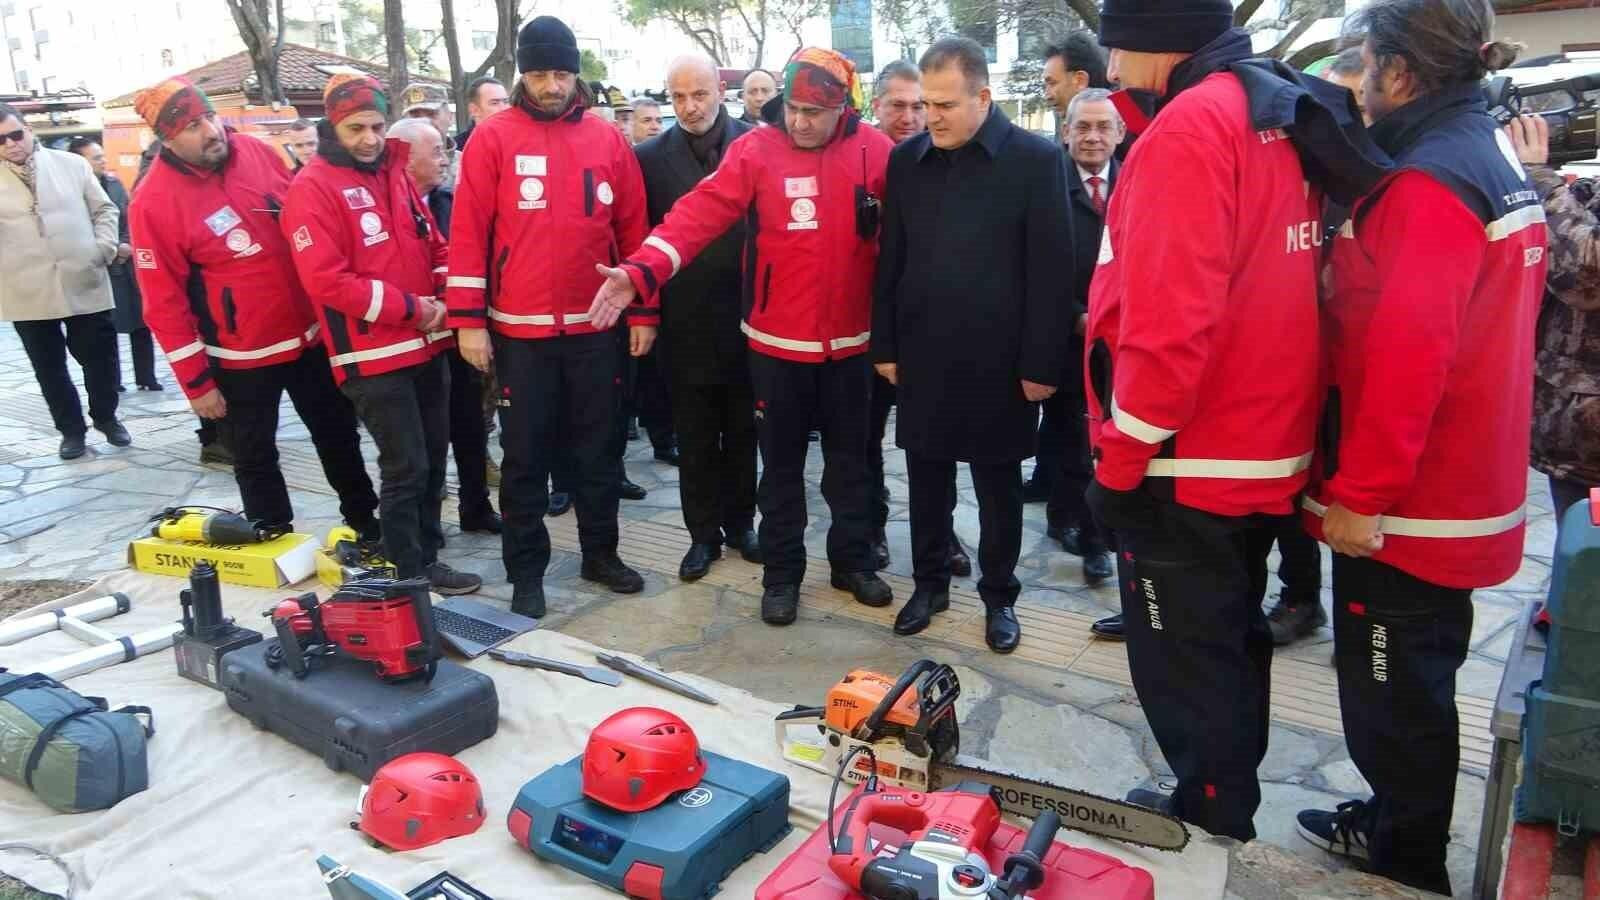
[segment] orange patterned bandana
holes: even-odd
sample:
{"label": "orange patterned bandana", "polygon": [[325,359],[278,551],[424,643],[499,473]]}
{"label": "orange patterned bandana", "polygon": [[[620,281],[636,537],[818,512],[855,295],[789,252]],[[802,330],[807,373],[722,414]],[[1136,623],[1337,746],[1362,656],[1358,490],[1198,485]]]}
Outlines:
{"label": "orange patterned bandana", "polygon": [[381,84],[372,76],[345,73],[332,76],[324,90],[325,115],[331,125],[335,125],[354,113],[365,111],[376,111],[387,116],[389,111],[388,99]]}
{"label": "orange patterned bandana", "polygon": [[174,77],[137,94],[134,101],[135,110],[151,127],[161,140],[170,140],[197,119],[214,112],[210,102],[204,93],[185,78]]}
{"label": "orange patterned bandana", "polygon": [[786,99],[798,103],[828,108],[848,105],[859,110],[861,98],[860,89],[854,65],[848,58],[834,50],[808,46],[796,52],[784,69],[784,95]]}

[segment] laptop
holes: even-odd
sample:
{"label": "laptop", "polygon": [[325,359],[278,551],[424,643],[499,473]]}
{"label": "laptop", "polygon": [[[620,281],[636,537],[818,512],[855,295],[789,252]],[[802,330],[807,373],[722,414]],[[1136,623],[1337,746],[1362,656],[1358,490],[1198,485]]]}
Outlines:
{"label": "laptop", "polygon": [[538,620],[512,613],[506,610],[456,595],[433,605],[436,627],[440,635],[454,651],[469,659],[476,658],[490,649],[538,627]]}

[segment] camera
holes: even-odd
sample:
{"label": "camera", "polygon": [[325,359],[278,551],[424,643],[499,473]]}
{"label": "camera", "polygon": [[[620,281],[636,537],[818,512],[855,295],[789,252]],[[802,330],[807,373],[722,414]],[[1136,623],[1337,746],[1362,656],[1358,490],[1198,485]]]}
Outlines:
{"label": "camera", "polygon": [[1556,166],[1595,158],[1597,154],[1597,101],[1590,94],[1600,91],[1600,72],[1546,83],[1517,85],[1507,76],[1498,76],[1487,81],[1485,92],[1490,115],[1503,126],[1519,115],[1534,114],[1542,116],[1549,125],[1549,163]]}

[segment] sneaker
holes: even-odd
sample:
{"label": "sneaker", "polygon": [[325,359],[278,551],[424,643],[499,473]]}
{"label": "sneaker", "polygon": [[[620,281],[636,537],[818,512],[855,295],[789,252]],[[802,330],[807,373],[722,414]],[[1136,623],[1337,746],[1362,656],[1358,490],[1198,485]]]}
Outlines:
{"label": "sneaker", "polygon": [[1319,628],[1327,624],[1328,619],[1320,601],[1292,603],[1280,595],[1278,602],[1268,613],[1267,617],[1274,644],[1278,646],[1284,646],[1312,635]]}
{"label": "sneaker", "polygon": [[442,562],[436,562],[427,567],[425,574],[433,591],[441,595],[450,596],[473,593],[480,589],[483,581],[479,576],[455,570]]}
{"label": "sneaker", "polygon": [[1369,857],[1367,849],[1371,815],[1366,803],[1358,799],[1339,804],[1334,811],[1306,810],[1297,814],[1297,830],[1302,838],[1332,854],[1366,861]]}
{"label": "sneaker", "polygon": [[604,556],[584,557],[579,574],[583,579],[600,583],[616,593],[623,594],[637,593],[643,590],[644,582],[640,574],[623,563],[614,552]]}
{"label": "sneaker", "polygon": [[214,441],[210,443],[201,445],[200,460],[201,464],[210,464],[230,467],[234,465],[234,456],[221,441]]}
{"label": "sneaker", "polygon": [[113,419],[105,422],[95,422],[95,428],[101,432],[112,446],[125,447],[132,445],[132,436],[119,421]]}

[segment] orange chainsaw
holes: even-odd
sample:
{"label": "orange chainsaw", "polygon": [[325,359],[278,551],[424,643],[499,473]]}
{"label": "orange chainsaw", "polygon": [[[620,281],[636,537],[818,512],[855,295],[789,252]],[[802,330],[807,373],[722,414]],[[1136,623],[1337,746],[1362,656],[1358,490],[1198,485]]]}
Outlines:
{"label": "orange chainsaw", "polygon": [[[955,703],[960,691],[958,676],[950,666],[923,659],[912,664],[897,680],[869,670],[854,670],[829,689],[824,707],[797,707],[776,716],[776,738],[786,760],[834,776],[856,747],[867,744],[879,780],[924,793],[974,780],[994,787],[1003,812],[1031,819],[1048,809],[1059,816],[1063,827],[1136,845],[1180,852],[1189,842],[1188,828],[1176,817],[1140,806],[1001,770],[986,761],[960,755]],[[866,752],[857,752],[843,777],[852,783],[863,783],[875,770]]]}

